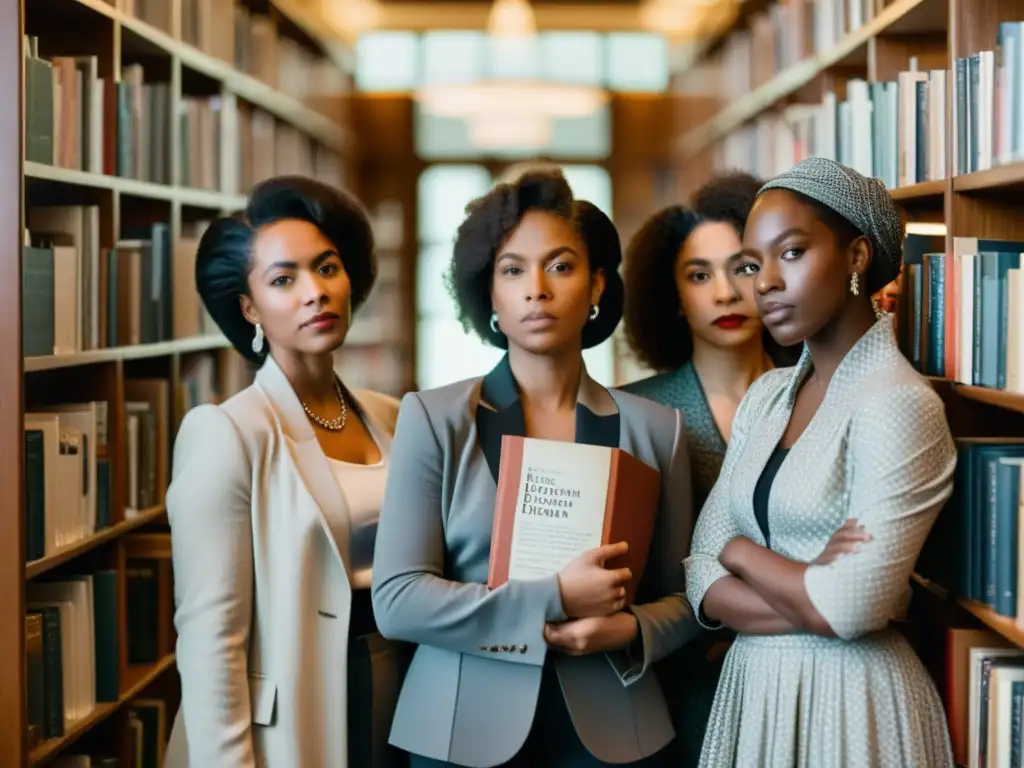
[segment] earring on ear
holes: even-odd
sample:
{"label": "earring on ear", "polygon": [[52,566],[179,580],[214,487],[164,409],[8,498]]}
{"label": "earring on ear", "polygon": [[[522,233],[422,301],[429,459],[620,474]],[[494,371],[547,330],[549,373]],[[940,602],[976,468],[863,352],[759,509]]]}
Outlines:
{"label": "earring on ear", "polygon": [[855,272],[851,275],[850,289],[851,293],[855,296],[859,296],[859,274]]}
{"label": "earring on ear", "polygon": [[589,320],[592,321],[596,320],[600,313],[600,308],[598,304],[594,304],[590,306],[589,316]]}
{"label": "earring on ear", "polygon": [[252,341],[251,347],[254,353],[258,354],[262,352],[264,345],[264,333],[261,324],[257,323],[255,326],[255,335]]}
{"label": "earring on ear", "polygon": [[498,317],[497,312],[493,312],[490,318],[489,324],[491,329],[494,334],[499,334],[501,333],[500,329],[498,325]]}

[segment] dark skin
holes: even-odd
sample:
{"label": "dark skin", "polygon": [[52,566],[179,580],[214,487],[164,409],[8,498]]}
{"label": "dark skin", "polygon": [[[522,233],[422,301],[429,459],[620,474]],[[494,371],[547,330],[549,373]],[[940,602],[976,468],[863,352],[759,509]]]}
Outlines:
{"label": "dark skin", "polygon": [[[793,447],[817,413],[832,377],[847,353],[876,321],[865,279],[873,254],[870,241],[863,236],[843,244],[807,204],[786,190],[770,190],[760,197],[751,212],[745,232],[744,252],[760,264],[755,300],[770,332],[783,345],[805,342],[814,366],[798,391],[788,426],[779,444],[783,448]],[[742,632],[760,634],[810,633],[835,637],[834,631],[811,603],[803,582],[809,564],[791,560],[740,535],[726,544],[718,559],[733,574],[712,584],[701,606],[705,616]],[[849,520],[834,535],[823,553],[812,564],[826,564],[856,549],[871,537],[853,520]],[[852,295],[852,274],[858,274],[859,296]]]}
{"label": "dark skin", "polygon": [[[333,419],[341,414],[341,406],[335,388],[334,353],[343,343],[351,324],[351,284],[336,247],[311,223],[299,220],[282,220],[261,229],[256,235],[252,256],[252,267],[248,279],[249,294],[240,298],[243,313],[252,324],[261,323],[273,357],[288,379],[300,400],[322,419]],[[381,460],[381,451],[349,402],[346,426],[340,431],[326,430],[310,420],[321,448],[328,457],[355,464],[374,464]],[[319,323],[310,323],[315,318],[322,318]]]}
{"label": "dark skin", "polygon": [[[585,244],[571,222],[545,211],[528,211],[496,253],[490,296],[498,318],[498,324],[508,341],[509,362],[520,390],[527,436],[571,442],[575,439],[575,411],[582,371],[582,335],[592,305],[598,304],[606,282],[602,271],[591,269]],[[555,649],[573,655],[619,650],[632,644],[639,630],[635,617],[623,611],[624,582],[631,578],[628,569],[606,570],[605,561],[625,551],[625,541],[593,549],[568,564],[558,575],[564,608],[569,616],[582,616],[560,624],[548,624],[545,630],[545,641]],[[576,611],[577,605],[604,606],[599,610]]]}

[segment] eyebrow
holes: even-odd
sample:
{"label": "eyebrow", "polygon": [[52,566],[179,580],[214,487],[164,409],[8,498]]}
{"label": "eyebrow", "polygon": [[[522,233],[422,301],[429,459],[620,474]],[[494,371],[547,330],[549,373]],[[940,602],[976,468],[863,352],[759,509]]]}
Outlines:
{"label": "eyebrow", "polygon": [[776,245],[788,237],[795,235],[807,236],[809,234],[804,230],[797,227],[792,227],[785,230],[772,240],[772,245]]}
{"label": "eyebrow", "polygon": [[[709,268],[713,266],[710,260],[700,257],[694,257],[684,261],[683,266],[684,268],[693,267],[704,267]],[[741,250],[729,255],[726,259],[726,263],[732,263],[740,259],[746,254]]]}
{"label": "eyebrow", "polygon": [[[778,235],[771,241],[770,245],[776,247],[780,242],[793,235],[809,236],[808,232],[798,227],[790,227]],[[753,248],[744,248],[739,255],[747,255],[760,258],[762,253],[757,249]]]}
{"label": "eyebrow", "polygon": [[[273,270],[278,269],[299,269],[299,262],[291,261],[277,261],[272,263],[264,270],[263,275],[267,274]],[[327,249],[318,254],[312,261],[312,266],[315,268],[332,256],[340,256],[336,250],[332,249]]]}
{"label": "eyebrow", "polygon": [[[574,255],[579,256],[578,252],[570,246],[565,245],[556,248],[548,252],[544,257],[543,261],[548,261],[565,253],[570,253]],[[498,261],[507,259],[520,262],[526,260],[524,256],[513,252],[506,252],[499,255]]]}

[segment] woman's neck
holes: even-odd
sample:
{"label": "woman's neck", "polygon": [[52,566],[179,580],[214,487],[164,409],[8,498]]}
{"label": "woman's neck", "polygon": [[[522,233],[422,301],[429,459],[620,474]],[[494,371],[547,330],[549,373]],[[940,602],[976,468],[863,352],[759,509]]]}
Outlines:
{"label": "woman's neck", "polygon": [[288,353],[273,355],[274,359],[292,386],[300,400],[315,410],[319,407],[327,407],[336,402],[334,363],[333,353],[328,354],[308,355]]}
{"label": "woman's neck", "polygon": [[773,366],[770,358],[765,351],[761,334],[758,334],[747,343],[740,346],[727,348],[714,345],[695,337],[692,361],[702,385],[706,391],[732,395],[740,400],[754,381]]}
{"label": "woman's neck", "polygon": [[575,407],[583,370],[582,352],[577,349],[554,355],[538,355],[511,347],[509,351],[509,363],[519,389],[521,401],[526,405],[546,411],[568,410]]}
{"label": "woman's neck", "polygon": [[806,342],[808,354],[813,364],[812,378],[820,386],[827,386],[841,363],[852,348],[877,321],[872,305],[862,302],[850,302],[849,307],[835,320]]}

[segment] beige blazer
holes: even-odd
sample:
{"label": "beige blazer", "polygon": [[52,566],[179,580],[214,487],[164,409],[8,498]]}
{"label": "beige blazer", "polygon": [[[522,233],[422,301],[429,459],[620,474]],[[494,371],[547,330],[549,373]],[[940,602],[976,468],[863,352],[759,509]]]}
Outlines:
{"label": "beige blazer", "polygon": [[[345,515],[345,499],[289,381],[270,357],[251,386],[219,406],[202,405],[187,413],[176,439],[167,507],[172,536],[176,610],[177,663],[182,685],[182,703],[174,724],[165,764],[169,768],[347,768],[347,698],[348,633],[352,593],[347,571],[348,540],[333,535],[324,513]],[[382,437],[381,449],[387,457],[397,415],[397,401],[380,394],[357,390],[352,404]],[[380,637],[380,655],[398,651]]]}

